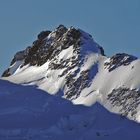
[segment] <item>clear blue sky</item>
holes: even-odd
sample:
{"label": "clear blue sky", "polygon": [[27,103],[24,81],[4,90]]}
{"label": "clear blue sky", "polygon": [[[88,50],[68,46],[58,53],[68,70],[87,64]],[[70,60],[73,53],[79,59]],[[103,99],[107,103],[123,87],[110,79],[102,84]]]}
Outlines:
{"label": "clear blue sky", "polygon": [[36,36],[41,30],[50,29],[50,30],[61,24],[68,26],[74,26],[82,29],[88,32],[93,35],[94,39],[105,49],[106,54],[110,56],[118,52],[124,52],[135,55],[140,57],[140,0],[0,0],[0,74],[8,66],[14,54],[19,50],[21,50],[30,45],[35,40]]}

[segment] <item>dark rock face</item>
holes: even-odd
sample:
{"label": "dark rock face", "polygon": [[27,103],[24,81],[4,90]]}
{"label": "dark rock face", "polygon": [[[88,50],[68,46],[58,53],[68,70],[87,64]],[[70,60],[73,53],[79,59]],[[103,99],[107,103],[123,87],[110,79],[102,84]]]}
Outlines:
{"label": "dark rock face", "polygon": [[123,65],[124,66],[128,65],[132,62],[138,58],[134,56],[133,56],[123,53],[119,53],[115,55],[110,58],[109,62],[106,62],[104,65],[106,70],[107,68],[109,71],[110,72],[117,68],[118,68],[118,67]]}
{"label": "dark rock face", "polygon": [[100,51],[103,56],[105,56],[105,53],[103,47],[99,46]]}
{"label": "dark rock face", "polygon": [[46,38],[44,37],[46,37],[52,32],[50,31],[44,31],[40,32],[40,34],[38,36],[38,40],[42,40]]}
{"label": "dark rock face", "polygon": [[32,47],[30,48],[28,53],[25,59],[23,66],[27,64],[34,65],[42,65],[42,64],[41,60],[46,53],[45,47],[46,48],[47,46],[45,45],[46,41],[44,39],[52,32],[50,31],[43,31],[38,35],[38,39],[37,40],[33,42]]}
{"label": "dark rock face", "polygon": [[[67,31],[67,28],[62,25],[61,25],[56,29],[55,34],[56,34],[54,38],[46,39],[44,39],[48,37],[47,36],[52,32],[50,31],[43,31],[37,36],[37,40],[33,42],[32,46],[26,48],[25,50],[17,52],[12,61],[11,62],[10,66],[14,64],[15,62],[19,60],[23,60],[24,62],[22,66],[21,67],[27,64],[40,66],[46,62],[47,62],[48,59],[51,59],[56,48],[61,44],[60,41],[56,41]],[[1,75],[4,77],[10,76],[9,69],[8,69]],[[50,43],[55,42],[52,44]]]}
{"label": "dark rock face", "polygon": [[[17,61],[25,60],[25,59],[27,56],[29,52],[29,49],[32,47],[27,47],[25,50],[17,52],[11,62],[10,65],[11,66]],[[3,72],[2,77],[7,77],[11,75],[10,70],[9,72],[9,68]]]}
{"label": "dark rock face", "polygon": [[70,99],[72,99],[70,100],[75,99],[80,96],[81,91],[85,88],[90,87],[91,83],[92,83],[92,79],[95,77],[98,72],[98,65],[97,63],[93,65],[92,66],[90,69],[81,71],[80,76],[77,78],[75,78],[75,76],[77,73],[78,71],[79,73],[79,69],[77,69],[74,73],[70,73],[66,78],[66,85],[68,88],[68,89],[65,94],[66,98]]}
{"label": "dark rock face", "polygon": [[140,104],[140,91],[135,90],[137,89],[132,89],[120,87],[121,88],[115,89],[108,95],[108,99],[110,100],[112,105],[118,107],[120,107],[120,111],[123,116],[127,116],[129,114],[135,118],[135,116],[137,113],[137,109]]}
{"label": "dark rock face", "polygon": [[30,46],[25,49],[25,50],[17,52],[14,57],[13,60],[12,60],[10,65],[13,65],[16,61],[23,60],[27,57],[28,54],[31,47]]}
{"label": "dark rock face", "polygon": [[[74,44],[76,46],[77,41],[78,43],[78,38],[80,37],[80,33],[76,29],[72,29],[68,31],[68,30],[65,26],[61,25],[53,32],[54,36],[49,38],[46,38],[50,33],[49,31],[48,31],[44,33],[44,32],[38,35],[38,40],[35,41],[30,49],[28,54],[26,58],[25,57],[25,61],[24,65],[26,65],[27,64],[40,66],[47,62],[47,60],[51,60],[52,59],[57,55],[64,49],[68,48],[70,45]],[[46,34],[47,36],[45,36]],[[44,39],[45,37],[46,39]]]}
{"label": "dark rock face", "polygon": [[70,99],[74,99],[78,97],[79,96],[81,91],[89,85],[89,76],[88,78],[89,74],[89,71],[88,70],[86,71],[82,71],[79,78],[78,79],[74,79],[74,75],[70,74],[70,75],[66,77],[66,84],[68,88],[68,90],[65,95],[66,95],[66,98]]}
{"label": "dark rock face", "polygon": [[3,72],[2,77],[7,77],[11,75],[9,69],[9,68]]}

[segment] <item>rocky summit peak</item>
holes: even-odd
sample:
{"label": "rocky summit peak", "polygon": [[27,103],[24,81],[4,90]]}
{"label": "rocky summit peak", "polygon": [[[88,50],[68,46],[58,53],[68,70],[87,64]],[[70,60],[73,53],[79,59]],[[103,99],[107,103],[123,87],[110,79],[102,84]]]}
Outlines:
{"label": "rocky summit peak", "polygon": [[42,40],[48,36],[51,32],[51,31],[46,30],[48,31],[43,31],[39,33],[37,37],[38,37],[38,40]]}
{"label": "rocky summit peak", "polygon": [[[33,44],[25,49],[25,50],[17,52],[12,60],[10,65],[12,66],[15,62],[20,61],[22,61],[22,64],[20,64],[20,67],[22,67],[28,64],[32,66],[36,65],[39,66],[43,65],[43,64],[57,56],[61,51],[66,49],[73,45],[73,51],[79,55],[80,55],[80,48],[82,43],[87,43],[84,41],[87,41],[88,43],[89,37],[85,36],[84,36],[82,31],[73,27],[67,28],[63,25],[59,25],[54,31],[50,31],[48,30],[40,32],[37,36],[37,38],[33,43]],[[4,77],[10,76],[12,74],[9,70],[9,68],[1,75]],[[91,47],[96,47],[96,50],[104,54],[103,48],[98,45],[93,46]],[[87,48],[82,51],[89,51],[87,50],[91,48]],[[82,42],[82,37],[85,40],[83,41]],[[92,48],[93,50],[95,49],[93,48]],[[91,39],[91,36],[90,37]],[[81,54],[82,56],[82,53]]]}
{"label": "rocky summit peak", "polygon": [[125,53],[118,53],[114,55],[108,60],[110,61],[104,63],[106,64],[104,64],[105,68],[106,68],[110,71],[114,70],[114,69],[118,68],[118,67],[123,65],[124,66],[128,65],[135,60],[139,58],[136,57]]}

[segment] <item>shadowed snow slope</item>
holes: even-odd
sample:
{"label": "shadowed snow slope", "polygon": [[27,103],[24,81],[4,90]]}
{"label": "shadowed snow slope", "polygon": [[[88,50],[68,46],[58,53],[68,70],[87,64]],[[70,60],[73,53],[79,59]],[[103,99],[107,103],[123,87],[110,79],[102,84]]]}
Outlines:
{"label": "shadowed snow slope", "polygon": [[133,140],[131,139],[139,140],[140,135],[139,130],[140,132],[140,126],[136,123],[129,120],[121,116],[113,114],[109,112],[99,104],[97,103],[89,107],[86,107],[82,105],[74,105],[69,101],[57,96],[53,96],[43,91],[32,86],[24,86],[11,83],[7,81],[0,80],[0,140],[17,140],[21,139],[42,140],[48,139],[51,140],[60,140],[64,139],[71,140],[71,139],[76,140],[90,140],[97,139],[110,140],[114,139],[115,140],[122,139]]}

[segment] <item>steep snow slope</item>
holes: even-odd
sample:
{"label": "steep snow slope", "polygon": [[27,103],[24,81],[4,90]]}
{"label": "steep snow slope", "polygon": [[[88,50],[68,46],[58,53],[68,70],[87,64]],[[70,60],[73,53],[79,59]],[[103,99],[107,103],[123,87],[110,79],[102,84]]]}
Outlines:
{"label": "steep snow slope", "polygon": [[0,140],[23,140],[21,139],[29,140],[27,139],[34,140],[60,140],[64,139],[71,140],[94,140],[92,139],[110,140],[114,139],[115,140],[122,139],[133,140],[131,139],[139,140],[140,135],[139,130],[140,132],[140,126],[136,123],[125,118],[121,116],[113,114],[109,112],[99,104],[97,103],[89,107],[86,107],[82,105],[74,105],[69,101],[57,96],[53,96],[41,90],[37,89],[33,86],[25,86],[14,84],[4,80],[0,80]]}
{"label": "steep snow slope", "polygon": [[124,53],[115,55],[110,58],[104,55],[104,49],[93,40],[92,36],[85,32],[80,29],[76,29],[72,27],[68,28],[68,29],[62,25],[61,25],[53,31],[47,31],[41,32],[38,36],[37,40],[33,42],[32,46],[28,47],[23,51],[18,52],[14,57],[9,68],[5,71],[3,75],[3,79],[16,83],[26,85],[34,85],[52,95],[58,95],[70,100],[75,104],[82,104],[88,106],[92,106],[95,102],[99,102],[101,104],[110,111],[116,113],[126,116],[130,119],[140,122],[140,88],[140,73],[139,75],[140,67],[140,60],[133,56]]}

